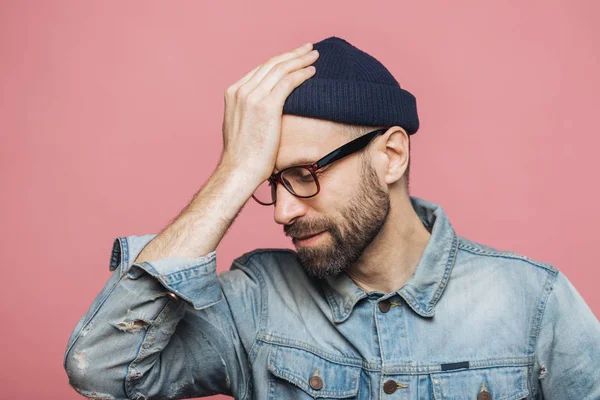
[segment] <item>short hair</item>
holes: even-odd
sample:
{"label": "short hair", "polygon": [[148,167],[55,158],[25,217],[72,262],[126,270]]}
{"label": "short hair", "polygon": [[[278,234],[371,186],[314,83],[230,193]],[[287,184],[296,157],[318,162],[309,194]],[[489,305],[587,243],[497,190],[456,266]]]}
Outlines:
{"label": "short hair", "polygon": [[[373,126],[367,125],[347,124],[343,124],[343,132],[348,136],[349,140],[355,139],[371,131],[383,128],[389,128],[389,126]],[[409,187],[410,163],[411,159],[410,148],[410,135],[407,135],[408,139],[408,146],[409,158],[408,162],[407,167],[404,174],[405,178],[405,186],[408,193]]]}

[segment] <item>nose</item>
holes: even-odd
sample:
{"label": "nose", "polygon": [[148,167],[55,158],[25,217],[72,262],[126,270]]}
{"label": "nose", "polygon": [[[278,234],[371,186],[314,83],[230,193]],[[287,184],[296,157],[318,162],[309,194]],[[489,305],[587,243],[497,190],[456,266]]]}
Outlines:
{"label": "nose", "polygon": [[277,224],[288,225],[293,222],[297,218],[306,214],[308,207],[302,199],[291,194],[281,183],[277,185],[276,201],[274,211],[274,219]]}

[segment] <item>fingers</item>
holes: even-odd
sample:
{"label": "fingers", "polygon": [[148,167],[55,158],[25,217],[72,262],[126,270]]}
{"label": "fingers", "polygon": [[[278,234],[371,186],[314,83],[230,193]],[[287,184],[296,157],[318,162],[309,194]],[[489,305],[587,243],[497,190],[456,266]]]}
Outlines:
{"label": "fingers", "polygon": [[278,105],[282,108],[287,98],[295,88],[299,86],[305,81],[314,75],[317,69],[313,66],[309,66],[285,75],[276,85],[271,91],[270,96],[273,99],[274,103]]}
{"label": "fingers", "polygon": [[240,87],[247,84],[251,79],[252,81],[251,87],[247,87],[250,90],[255,87],[271,68],[274,65],[283,61],[298,57],[298,56],[306,53],[312,49],[312,43],[308,42],[297,48],[291,51],[275,56],[268,60],[263,64],[257,66],[251,71],[247,73],[244,77],[234,84],[230,86],[229,90],[236,90]]}
{"label": "fingers", "polygon": [[295,76],[304,76],[305,73],[309,73],[313,69],[307,68],[317,60],[319,56],[318,50],[312,50],[312,51],[302,56],[283,62],[281,62],[273,67],[254,90],[258,97],[263,98],[271,94],[275,86],[279,84],[281,80],[285,79],[289,81],[283,85],[294,84],[296,77],[287,78],[287,75],[297,71],[305,69],[304,73]]}
{"label": "fingers", "polygon": [[251,79],[252,77],[258,70],[262,65],[258,65],[251,71],[244,76],[244,77],[234,84],[234,85],[238,87],[241,86]]}
{"label": "fingers", "polygon": [[244,91],[248,93],[253,91],[259,85],[260,85],[263,79],[272,69],[275,66],[297,58],[306,54],[312,49],[312,43],[309,43],[287,53],[273,57],[261,66],[246,84],[243,85]]}

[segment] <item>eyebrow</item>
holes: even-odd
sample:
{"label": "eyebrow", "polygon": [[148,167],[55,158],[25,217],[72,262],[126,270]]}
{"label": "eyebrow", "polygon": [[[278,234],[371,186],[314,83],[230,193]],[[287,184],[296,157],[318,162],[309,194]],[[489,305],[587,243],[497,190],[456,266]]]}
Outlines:
{"label": "eyebrow", "polygon": [[[285,167],[280,170],[282,170],[292,166],[305,165],[311,165],[315,162],[317,161],[316,159],[303,157],[294,161],[295,162],[289,164]],[[273,174],[280,172],[275,168],[274,167]]]}

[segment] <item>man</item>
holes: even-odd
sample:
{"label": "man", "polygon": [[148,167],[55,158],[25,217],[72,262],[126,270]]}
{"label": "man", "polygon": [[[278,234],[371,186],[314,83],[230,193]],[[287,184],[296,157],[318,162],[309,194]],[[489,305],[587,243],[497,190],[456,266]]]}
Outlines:
{"label": "man", "polygon": [[[214,173],[186,208],[159,234],[115,238],[110,264],[113,275],[72,332],[64,359],[71,386],[86,397],[118,399],[170,399],[198,397],[222,393],[241,399],[351,398],[356,399],[600,399],[600,323],[566,277],[552,265],[476,243],[457,235],[440,205],[408,195],[409,137],[419,129],[415,98],[401,87],[382,63],[338,36],[307,45],[272,58],[229,87],[225,94],[222,158]],[[216,247],[241,208],[251,198],[274,209],[274,217],[294,243],[296,250],[255,250],[236,259],[229,271],[216,275]]]}

